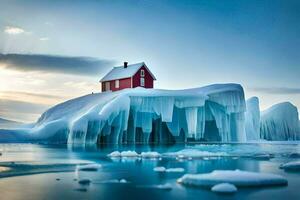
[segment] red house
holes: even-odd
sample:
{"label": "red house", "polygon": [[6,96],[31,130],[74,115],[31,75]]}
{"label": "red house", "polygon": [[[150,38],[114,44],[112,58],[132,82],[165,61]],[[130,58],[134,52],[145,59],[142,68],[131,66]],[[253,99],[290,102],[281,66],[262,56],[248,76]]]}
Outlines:
{"label": "red house", "polygon": [[143,87],[146,88],[153,88],[155,77],[151,72],[144,62],[128,65],[128,62],[124,62],[124,66],[115,67],[107,74],[103,77],[100,81],[102,88],[102,92],[107,91],[115,91],[127,88]]}

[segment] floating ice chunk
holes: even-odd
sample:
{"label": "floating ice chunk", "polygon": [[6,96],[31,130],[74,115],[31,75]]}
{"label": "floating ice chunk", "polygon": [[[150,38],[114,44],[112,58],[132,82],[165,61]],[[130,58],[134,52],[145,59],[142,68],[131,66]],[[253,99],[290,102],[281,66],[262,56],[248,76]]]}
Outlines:
{"label": "floating ice chunk", "polygon": [[78,181],[79,184],[84,185],[88,185],[92,182],[91,181],[90,179],[82,179]]}
{"label": "floating ice chunk", "polygon": [[121,153],[119,151],[115,151],[107,155],[109,157],[121,157]]}
{"label": "floating ice chunk", "polygon": [[161,154],[157,152],[142,152],[141,155],[141,157],[146,158],[157,158],[161,157]]}
{"label": "floating ice chunk", "polygon": [[121,157],[137,157],[140,155],[134,151],[122,151],[121,153]]}
{"label": "floating ice chunk", "polygon": [[128,183],[126,179],[120,179],[120,181],[118,182],[123,183]]}
{"label": "floating ice chunk", "polygon": [[166,168],[164,167],[155,167],[153,170],[157,172],[165,172],[166,170]]}
{"label": "floating ice chunk", "polygon": [[154,185],[152,187],[157,189],[166,190],[172,190],[172,185],[168,183],[164,184]]}
{"label": "floating ice chunk", "polygon": [[98,171],[101,167],[102,169],[102,165],[100,164],[89,164],[85,165],[80,165],[76,166],[76,170],[79,171]]}
{"label": "floating ice chunk", "polygon": [[173,172],[178,173],[176,172],[180,173],[185,171],[185,169],[183,168],[169,168],[164,171],[166,172]]}
{"label": "floating ice chunk", "polygon": [[281,169],[295,171],[300,171],[300,161],[292,161],[294,162],[290,162],[280,165],[280,167]]}
{"label": "floating ice chunk", "polygon": [[243,171],[237,170],[216,170],[212,172],[205,174],[187,174],[177,180],[178,182],[186,185],[197,186],[202,186],[211,187],[217,184],[224,183],[228,183],[233,184],[239,187],[240,186],[248,187],[253,186],[262,186],[283,185],[287,185],[287,180],[283,177],[279,175],[263,173]]}
{"label": "floating ice chunk", "polygon": [[103,184],[108,183],[127,183],[129,182],[125,179],[119,179],[121,180],[117,179],[113,179],[109,180],[105,180],[97,183],[99,183]]}
{"label": "floating ice chunk", "polygon": [[237,189],[235,185],[228,183],[219,183],[221,184],[214,185],[211,189],[211,191],[219,193],[233,193],[237,192]]}
{"label": "floating ice chunk", "polygon": [[162,154],[167,157],[176,157],[178,159],[186,159],[190,158],[205,157],[212,157],[223,156],[227,156],[229,155],[225,152],[213,152],[203,151],[195,149],[185,149],[175,152],[170,152]]}
{"label": "floating ice chunk", "polygon": [[155,167],[153,170],[157,172],[161,172],[174,173],[184,172],[186,170],[183,168],[166,168],[161,166],[159,167]]}

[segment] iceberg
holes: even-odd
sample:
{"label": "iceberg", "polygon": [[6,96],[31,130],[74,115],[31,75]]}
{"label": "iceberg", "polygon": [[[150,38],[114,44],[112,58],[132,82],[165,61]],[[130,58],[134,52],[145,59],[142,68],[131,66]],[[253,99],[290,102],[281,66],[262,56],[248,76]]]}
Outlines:
{"label": "iceberg", "polygon": [[279,141],[288,140],[300,140],[300,131],[298,113],[297,107],[292,104],[288,102],[285,102],[274,105],[261,113],[260,131],[260,135],[262,139],[270,140],[274,141],[275,140]]}
{"label": "iceberg", "polygon": [[247,108],[245,115],[245,128],[247,139],[248,141],[259,140],[260,138],[260,116],[259,99],[256,97],[251,97],[253,98],[249,98],[246,102],[246,110]]}
{"label": "iceberg", "polygon": [[88,95],[73,99],[57,105],[44,112],[32,128],[19,129],[23,137],[30,141],[39,141],[56,142],[77,144],[100,143],[169,143],[184,142],[188,140],[214,141],[227,142],[242,142],[246,140],[244,115],[246,110],[246,105],[242,86],[238,84],[217,84],[199,88],[180,90],[147,89],[143,88],[126,89],[114,92],[106,92]]}
{"label": "iceberg", "polygon": [[283,177],[279,175],[273,174],[253,172],[236,170],[216,170],[212,172],[204,174],[186,174],[182,177],[177,180],[177,182],[186,185],[194,186],[211,187],[217,184],[226,183],[232,184],[238,187],[270,186],[283,185],[287,185],[287,180]]}

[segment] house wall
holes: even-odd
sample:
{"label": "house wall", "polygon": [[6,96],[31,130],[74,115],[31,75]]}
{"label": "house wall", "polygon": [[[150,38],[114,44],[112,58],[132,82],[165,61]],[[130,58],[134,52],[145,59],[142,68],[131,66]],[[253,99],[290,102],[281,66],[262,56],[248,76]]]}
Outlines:
{"label": "house wall", "polygon": [[140,75],[140,71],[143,69],[145,72],[145,77],[144,75],[145,81],[145,86],[143,87],[148,88],[153,88],[154,82],[154,81],[148,70],[143,66],[144,67],[141,67],[133,77],[132,84],[133,82],[133,88],[141,86],[140,85],[140,80],[141,76]]}
{"label": "house wall", "polygon": [[[131,88],[131,78],[127,78],[123,79],[120,79],[119,82],[119,88],[115,88],[115,80],[110,81],[106,81],[110,83],[110,89],[111,91],[115,91],[127,88]],[[101,85],[102,88],[102,92],[106,91],[105,88],[105,86],[106,82],[102,82]]]}

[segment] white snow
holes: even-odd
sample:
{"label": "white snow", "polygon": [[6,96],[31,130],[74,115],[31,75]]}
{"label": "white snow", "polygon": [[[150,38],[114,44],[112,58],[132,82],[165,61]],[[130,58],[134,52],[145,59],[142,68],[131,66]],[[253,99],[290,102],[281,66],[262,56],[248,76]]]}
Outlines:
{"label": "white snow", "polygon": [[165,171],[165,172],[178,173],[184,172],[186,170],[183,168],[167,168]]}
{"label": "white snow", "polygon": [[160,172],[175,173],[180,173],[185,171],[185,169],[183,168],[167,168],[160,166],[159,167],[155,167],[153,170],[156,172]]}
{"label": "white snow", "polygon": [[159,166],[161,167],[155,167],[153,170],[156,172],[165,172],[166,170],[166,168],[164,167]]}
{"label": "white snow", "polygon": [[163,156],[168,157],[175,157],[179,159],[189,159],[193,158],[208,157],[216,157],[223,156],[227,156],[229,155],[225,152],[213,152],[203,151],[195,149],[184,149],[176,152],[172,152],[164,153]]}
{"label": "white snow", "polygon": [[[85,143],[96,143],[97,140],[106,143],[147,143],[151,142],[164,143],[168,143],[176,141],[185,142],[187,138],[202,139],[209,141],[232,142],[236,141],[241,142],[246,140],[244,121],[244,115],[246,108],[243,88],[237,84],[217,84],[194,89],[176,90],[147,89],[143,88],[126,89],[115,92],[107,92],[88,95],[67,101],[51,108],[43,113],[33,128],[18,129],[28,141],[38,141],[43,140],[55,142],[63,142],[84,144]],[[178,136],[183,132],[183,136]]]}
{"label": "white snow", "polygon": [[283,102],[285,103],[281,103],[277,104],[266,110],[261,113],[260,132],[262,139],[271,140],[299,140],[300,138],[300,131],[298,113],[297,107],[292,104],[288,102]]}
{"label": "white snow", "polygon": [[235,185],[228,183],[219,183],[221,184],[214,185],[211,189],[211,191],[219,193],[233,193],[237,192],[237,189]]}
{"label": "white snow", "polygon": [[241,186],[247,187],[254,186],[268,186],[283,185],[287,185],[287,180],[283,177],[279,175],[263,173],[245,171],[235,170],[216,170],[212,172],[205,174],[187,174],[180,178],[178,182],[186,185],[197,186],[202,186],[211,187],[217,184],[224,183],[229,183],[234,185],[238,187]]}
{"label": "white snow", "polygon": [[79,171],[97,171],[102,168],[102,165],[100,164],[87,164],[85,165],[80,165],[76,166],[76,170]]}
{"label": "white snow", "polygon": [[140,154],[142,158],[157,158],[161,157],[161,154],[157,152],[143,152]]}
{"label": "white snow", "polygon": [[245,128],[247,139],[248,140],[252,141],[253,140],[259,140],[260,138],[260,116],[259,99],[256,97],[252,97],[246,101],[246,108],[247,110],[245,114]]}
{"label": "white snow", "polygon": [[121,157],[137,157],[140,155],[134,151],[122,151],[121,153]]}
{"label": "white snow", "polygon": [[120,152],[119,151],[115,151],[107,155],[109,157],[138,157],[140,156],[137,152],[129,150],[128,151],[124,151]]}
{"label": "white snow", "polygon": [[101,82],[106,81],[114,80],[119,79],[129,78],[135,75],[140,68],[144,66],[146,67],[153,78],[155,81],[156,79],[149,69],[147,67],[144,62],[140,62],[142,63],[137,63],[128,65],[127,68],[124,68],[124,66],[121,66],[115,67],[106,75],[100,80]]}
{"label": "white snow", "polygon": [[299,171],[298,170],[300,171],[300,161],[294,161],[290,162],[280,165],[280,168],[286,170],[293,170],[297,171],[295,170]]}
{"label": "white snow", "polygon": [[119,151],[115,151],[107,155],[109,157],[121,157],[121,153]]}

